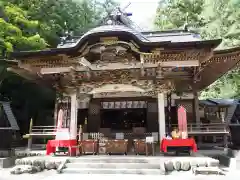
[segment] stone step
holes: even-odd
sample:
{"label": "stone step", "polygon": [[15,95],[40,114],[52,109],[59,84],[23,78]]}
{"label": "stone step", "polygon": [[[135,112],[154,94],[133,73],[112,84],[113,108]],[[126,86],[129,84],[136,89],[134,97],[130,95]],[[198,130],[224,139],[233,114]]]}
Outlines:
{"label": "stone step", "polygon": [[102,169],[96,168],[67,168],[62,170],[62,173],[67,174],[65,173],[72,174],[131,174],[148,175],[159,175],[163,172],[159,169],[131,169],[125,168],[117,169],[101,168]]}
{"label": "stone step", "polygon": [[217,167],[195,167],[197,168],[193,168],[192,171],[195,175],[199,175],[199,174],[203,175],[207,175],[211,174],[214,175],[212,174],[219,175],[225,175],[225,172],[219,168]]}
{"label": "stone step", "polygon": [[234,169],[238,168],[236,167],[237,163],[236,158],[233,158],[226,155],[220,155],[217,157],[220,163],[220,165]]}
{"label": "stone step", "polygon": [[69,161],[71,163],[116,163],[114,164],[123,163],[128,163],[155,164],[160,164],[160,162],[163,162],[171,160],[184,161],[189,161],[191,165],[195,166],[197,164],[207,164],[207,166],[217,166],[219,165],[219,161],[215,159],[207,157],[176,157],[158,156],[160,157],[154,156],[149,156],[147,157],[141,156],[97,156],[81,156],[83,157],[75,158],[70,158]]}
{"label": "stone step", "polygon": [[86,158],[82,157],[74,159],[70,159],[71,164],[72,163],[85,162],[97,163],[95,162],[102,163],[144,163],[155,162],[159,162],[159,159],[156,158],[156,159],[138,158],[122,158],[120,157],[118,158],[111,156],[107,157],[104,158],[102,157],[96,158]]}
{"label": "stone step", "polygon": [[67,163],[66,166],[68,168],[88,168],[111,169],[120,169],[124,168],[131,169],[160,169],[160,167],[159,163],[125,163],[119,163],[111,162],[113,163],[96,162],[92,163],[88,162],[77,162],[75,163]]}

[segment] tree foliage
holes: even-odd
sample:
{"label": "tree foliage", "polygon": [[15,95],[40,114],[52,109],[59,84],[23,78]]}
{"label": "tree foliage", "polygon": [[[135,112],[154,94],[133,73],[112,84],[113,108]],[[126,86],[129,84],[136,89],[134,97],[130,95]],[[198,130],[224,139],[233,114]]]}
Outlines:
{"label": "tree foliage", "polygon": [[1,56],[5,56],[8,52],[12,52],[14,50],[37,50],[45,48],[47,44],[43,38],[41,38],[37,31],[39,25],[38,21],[29,20],[27,14],[27,12],[25,11],[13,4],[1,1],[0,2],[0,50]]}
{"label": "tree foliage", "polygon": [[[186,22],[191,27],[196,31],[198,31],[203,39],[213,39],[220,38],[223,40],[218,48],[228,48],[238,46],[240,46],[240,2],[239,0],[162,0],[159,4],[156,15],[155,24],[157,28],[163,30],[182,28]],[[207,88],[201,93],[201,98],[235,98],[240,96],[240,85],[239,87],[240,79],[240,73],[239,69],[235,69],[225,75],[219,79]]]}
{"label": "tree foliage", "polygon": [[[99,3],[93,0],[0,0],[0,58],[6,58],[9,52],[27,50],[39,50],[51,47],[56,47],[60,40],[67,32],[72,32],[72,34],[78,36],[88,29],[88,27],[93,27],[97,25],[101,19],[115,7],[115,2],[111,0],[106,0]],[[30,82],[12,73],[6,71],[6,64],[0,60],[0,100],[4,100],[11,101],[15,114],[23,127],[20,127],[22,132],[26,132],[28,128],[28,122],[30,118],[34,118],[35,123],[41,124],[50,125],[54,121],[46,122],[47,117],[51,119],[53,118],[53,112],[55,97],[55,92],[35,84],[34,82]],[[50,109],[46,115],[42,116],[43,110]],[[37,118],[41,115],[41,119]]]}
{"label": "tree foliage", "polygon": [[203,25],[204,24],[204,20],[202,16],[201,15],[202,10],[203,12],[203,8],[204,0],[200,0],[196,1],[192,0],[161,0],[159,3],[159,7],[157,8],[157,12],[156,16],[155,23],[157,27],[163,30],[170,29],[175,29],[181,27],[188,21],[191,25],[196,26],[198,27]]}
{"label": "tree foliage", "polygon": [[75,35],[79,35],[83,28],[87,26],[93,25],[97,23],[101,18],[110,8],[114,7],[115,3],[113,1],[107,0],[102,3],[98,3],[93,0],[83,0],[79,1],[75,0],[76,1],[68,0],[6,0],[18,6],[22,9],[27,11],[30,19],[36,21],[36,20],[40,22],[39,27],[39,32],[40,36],[46,40],[50,46],[55,47],[59,44],[60,39],[59,37],[63,36],[67,32],[71,32]]}

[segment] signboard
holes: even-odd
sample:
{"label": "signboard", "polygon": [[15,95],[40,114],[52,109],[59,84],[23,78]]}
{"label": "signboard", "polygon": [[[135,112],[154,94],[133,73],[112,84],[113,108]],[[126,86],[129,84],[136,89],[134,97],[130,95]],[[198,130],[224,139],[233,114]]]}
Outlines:
{"label": "signboard", "polygon": [[146,143],[154,143],[154,137],[150,136],[151,137],[146,137]]}
{"label": "signboard", "polygon": [[89,134],[87,133],[83,133],[83,140],[88,140],[89,138]]}
{"label": "signboard", "polygon": [[104,109],[118,109],[122,108],[120,109],[131,108],[147,108],[147,102],[145,101],[117,101],[113,102],[102,102],[101,104],[101,108]]}
{"label": "signboard", "polygon": [[62,129],[57,129],[56,135],[55,139],[58,140],[70,140],[70,136],[68,128],[60,128]]}
{"label": "signboard", "polygon": [[119,140],[123,140],[124,138],[124,133],[116,133],[116,139]]}
{"label": "signboard", "polygon": [[152,136],[154,139],[154,141],[158,141],[159,134],[157,133],[159,132],[152,132]]}

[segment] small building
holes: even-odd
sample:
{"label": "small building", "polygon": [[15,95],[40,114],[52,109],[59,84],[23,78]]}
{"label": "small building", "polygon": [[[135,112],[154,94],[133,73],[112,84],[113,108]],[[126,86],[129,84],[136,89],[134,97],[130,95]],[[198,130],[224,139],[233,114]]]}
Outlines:
{"label": "small building", "polygon": [[[211,126],[216,132],[220,132],[220,130],[224,131],[228,131],[229,127],[233,120],[234,116],[235,112],[236,113],[239,102],[235,99],[209,99],[205,100],[201,100],[199,101],[200,105],[200,118],[202,126],[210,127]],[[208,133],[208,135],[203,137],[203,142],[207,142],[216,143],[222,144],[223,140],[223,138],[222,134],[217,134],[217,133],[213,136],[212,134],[210,137]]]}
{"label": "small building", "polygon": [[238,100],[232,99],[209,99],[205,100],[200,100],[200,113],[202,109],[204,113],[201,114],[200,118],[202,119],[201,122],[204,123],[224,123],[222,122],[230,123],[231,120],[236,109],[238,104]]}

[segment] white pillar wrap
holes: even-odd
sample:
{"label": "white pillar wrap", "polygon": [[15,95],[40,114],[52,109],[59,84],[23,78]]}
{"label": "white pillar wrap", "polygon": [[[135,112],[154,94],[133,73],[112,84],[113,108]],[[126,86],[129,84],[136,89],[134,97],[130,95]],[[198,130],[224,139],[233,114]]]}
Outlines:
{"label": "white pillar wrap", "polygon": [[71,99],[71,112],[70,116],[71,114],[70,123],[70,139],[76,139],[77,137],[77,93],[75,92],[70,95]]}
{"label": "white pillar wrap", "polygon": [[161,141],[165,136],[166,132],[165,127],[165,112],[164,97],[164,93],[158,93],[158,115],[159,131],[159,139],[160,143]]}

